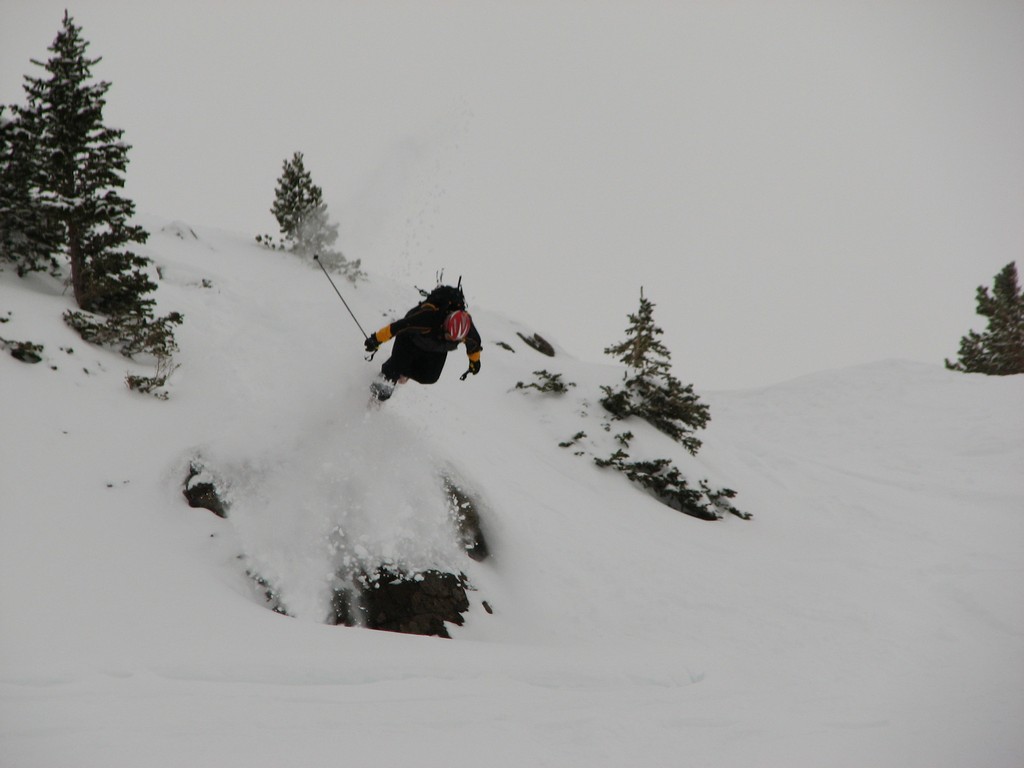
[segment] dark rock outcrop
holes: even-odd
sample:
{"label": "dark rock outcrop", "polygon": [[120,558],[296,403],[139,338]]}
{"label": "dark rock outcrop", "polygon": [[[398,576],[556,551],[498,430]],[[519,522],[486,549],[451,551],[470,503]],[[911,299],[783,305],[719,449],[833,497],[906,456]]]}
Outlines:
{"label": "dark rock outcrop", "polygon": [[274,587],[268,581],[258,574],[251,570],[245,572],[254,583],[259,593],[263,599],[268,609],[285,616],[289,615]]}
{"label": "dark rock outcrop", "polygon": [[[378,564],[360,557],[355,563],[339,527],[332,535],[339,555],[346,553],[344,566],[337,572],[326,623],[413,634],[450,637],[446,624],[461,626],[471,604],[466,591],[472,589],[465,574],[430,568],[415,571],[389,561]],[[479,561],[488,557],[488,549],[481,526],[481,504],[462,484],[445,472],[440,478],[453,528],[452,533],[470,558]],[[209,510],[221,517],[227,517],[229,505],[225,498],[226,485],[197,458],[190,462],[183,493],[190,506]],[[288,615],[287,596],[280,593],[275,585],[251,568],[246,573],[255,585],[257,594],[268,608],[283,615]],[[483,609],[490,614],[490,606],[485,604]]]}
{"label": "dark rock outcrop", "polygon": [[528,346],[546,356],[551,357],[555,357],[555,351],[552,345],[538,334],[534,333],[532,337],[528,337],[521,333],[516,333]]}
{"label": "dark rock outcrop", "polygon": [[332,623],[348,626],[358,625],[371,629],[450,638],[445,622],[461,626],[463,622],[463,615],[469,608],[466,577],[436,570],[429,570],[417,573],[405,573],[383,564],[371,573],[360,573],[352,581],[352,586],[336,589],[332,601]]}
{"label": "dark rock outcrop", "polygon": [[227,517],[228,506],[223,500],[214,482],[208,475],[203,467],[195,462],[191,462],[189,466],[189,473],[184,484],[183,493],[190,507],[206,509],[223,518]]}
{"label": "dark rock outcrop", "polygon": [[366,582],[361,596],[364,624],[367,628],[423,635],[434,635],[446,638],[450,637],[444,622],[462,626],[463,620],[462,614],[469,609],[465,576],[431,570],[409,576],[397,574],[382,566],[376,571],[374,580]]}
{"label": "dark rock outcrop", "polygon": [[35,364],[42,361],[42,352],[44,348],[42,344],[36,344],[30,341],[18,341],[8,340],[0,338],[0,346],[8,348],[12,357],[22,362],[30,364]]}
{"label": "dark rock outcrop", "polygon": [[481,526],[480,503],[457,482],[450,477],[446,475],[442,477],[446,499],[463,547],[471,559],[479,562],[487,558],[489,551]]}

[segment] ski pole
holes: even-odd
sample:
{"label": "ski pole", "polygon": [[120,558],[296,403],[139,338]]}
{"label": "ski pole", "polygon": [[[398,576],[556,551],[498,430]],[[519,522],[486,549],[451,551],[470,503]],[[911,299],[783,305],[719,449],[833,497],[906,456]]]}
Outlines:
{"label": "ski pole", "polygon": [[[320,260],[318,254],[314,254],[314,259],[318,264],[346,308],[364,338],[368,336],[349,306]],[[372,359],[375,354],[373,351],[367,359],[368,361]]]}
{"label": "ski pole", "polygon": [[363,330],[361,325],[349,306],[320,260],[318,255],[314,255],[314,259],[318,264],[351,316],[364,338],[369,335]]}

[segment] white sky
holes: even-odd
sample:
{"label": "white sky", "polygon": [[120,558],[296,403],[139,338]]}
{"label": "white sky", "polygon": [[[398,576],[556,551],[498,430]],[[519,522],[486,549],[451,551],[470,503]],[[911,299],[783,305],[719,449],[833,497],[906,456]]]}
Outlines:
{"label": "white sky", "polygon": [[[277,230],[269,209],[282,162],[299,149],[341,229],[340,246],[369,269],[425,286],[439,268],[464,276],[471,302],[508,312],[581,357],[600,360],[602,347],[619,340],[642,284],[652,299],[679,377],[699,390],[763,385],[816,370],[893,357],[934,362],[955,356],[960,335],[984,324],[974,313],[974,290],[1024,250],[1024,2],[978,0],[911,2],[301,2],[108,2],[77,2],[70,10],[101,61],[93,73],[112,82],[105,118],[133,144],[127,191],[142,213],[254,235]],[[59,29],[66,0],[0,0],[0,103],[22,102],[21,82]]]}

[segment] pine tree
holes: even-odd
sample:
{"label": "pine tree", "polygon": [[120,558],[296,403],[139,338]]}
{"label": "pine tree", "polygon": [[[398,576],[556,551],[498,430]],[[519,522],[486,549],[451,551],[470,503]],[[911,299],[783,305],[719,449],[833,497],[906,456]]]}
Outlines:
{"label": "pine tree", "polygon": [[359,260],[349,261],[333,247],[338,238],[338,225],[330,223],[321,188],[313,183],[311,173],[305,169],[303,152],[295,152],[290,160],[284,161],[282,173],[277,182],[274,202],[271,210],[279,225],[283,237],[282,248],[303,257],[318,256],[321,262],[330,268],[342,272],[353,282],[363,276]]}
{"label": "pine tree", "polygon": [[37,152],[38,122],[32,114],[14,107],[10,117],[4,114],[4,106],[0,104],[0,259],[14,263],[19,277],[34,271],[48,271],[56,276],[60,267],[54,256],[59,247],[59,231],[54,220],[47,218],[38,200],[41,176]]}
{"label": "pine tree", "polygon": [[90,83],[92,67],[101,60],[86,58],[87,42],[66,11],[63,26],[49,49],[53,55],[46,63],[31,62],[45,69],[48,77],[26,77],[25,90],[28,96],[26,118],[38,124],[38,158],[41,174],[40,204],[45,214],[60,223],[62,238],[71,267],[71,282],[75,298],[81,309],[107,314],[153,303],[139,298],[157,287],[141,271],[148,262],[121,248],[129,243],[144,243],[148,236],[142,228],[128,223],[135,206],[115,191],[123,187],[129,146],[122,142],[123,131],[103,126],[102,115],[109,82]]}
{"label": "pine tree", "polygon": [[618,390],[604,385],[605,396],[601,401],[602,405],[617,418],[640,417],[681,444],[692,454],[696,453],[702,443],[692,433],[705,427],[710,418],[708,406],[700,402],[691,385],[684,386],[671,374],[670,353],[658,337],[664,332],[655,323],[653,317],[654,304],[644,296],[641,288],[639,311],[635,314],[630,314],[625,341],[604,349],[605,353],[616,357],[627,367],[623,384]]}
{"label": "pine tree", "polygon": [[108,316],[102,322],[80,312],[66,312],[65,320],[91,342],[119,345],[126,355],[146,351],[162,356],[175,349],[172,327],[183,320],[176,312],[155,320],[151,314],[155,301],[147,295],[157,288],[145,271],[151,262],[128,249],[128,245],[144,243],[149,236],[142,227],[130,224],[135,205],[118,192],[123,186],[130,147],[122,140],[123,132],[103,125],[103,109],[110,82],[92,82],[91,68],[101,60],[86,57],[87,42],[66,10],[62,27],[49,49],[52,55],[46,62],[31,61],[46,71],[44,76],[24,78],[28,105],[19,111],[20,122],[34,142],[28,182],[34,189],[32,205],[44,227],[41,240],[49,245],[52,238],[70,263],[72,292],[79,307],[87,312]]}
{"label": "pine tree", "polygon": [[320,254],[333,246],[338,236],[338,225],[333,225],[329,222],[321,188],[313,183],[311,175],[304,167],[303,153],[295,152],[292,159],[284,161],[282,174],[278,180],[274,203],[271,210],[277,220],[286,243],[290,250],[301,256]]}
{"label": "pine tree", "polygon": [[992,293],[984,285],[977,288],[977,314],[988,318],[987,330],[981,334],[971,331],[961,339],[958,360],[955,364],[946,359],[945,364],[948,369],[964,372],[994,375],[1010,375],[1024,373],[1024,297],[1018,279],[1016,264],[1012,261],[995,277]]}

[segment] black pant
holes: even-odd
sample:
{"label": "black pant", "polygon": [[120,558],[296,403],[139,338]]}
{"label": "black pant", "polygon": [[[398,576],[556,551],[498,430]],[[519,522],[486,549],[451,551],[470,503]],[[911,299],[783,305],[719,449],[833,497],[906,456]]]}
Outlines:
{"label": "black pant", "polygon": [[391,357],[383,364],[381,369],[385,378],[393,382],[404,376],[423,384],[432,384],[439,380],[448,353],[444,351],[428,351],[417,346],[412,339],[405,335],[395,336]]}

